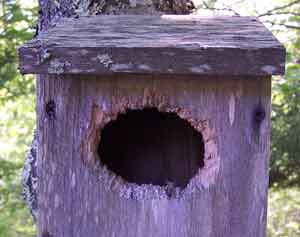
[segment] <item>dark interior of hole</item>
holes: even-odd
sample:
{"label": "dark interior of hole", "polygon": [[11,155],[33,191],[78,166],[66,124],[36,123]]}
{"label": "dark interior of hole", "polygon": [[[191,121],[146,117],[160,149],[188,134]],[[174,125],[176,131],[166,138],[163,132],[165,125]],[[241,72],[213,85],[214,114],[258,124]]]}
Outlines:
{"label": "dark interior of hole", "polygon": [[183,188],[187,185],[189,181],[198,171],[198,169],[204,166],[204,145],[202,135],[190,126],[188,122],[180,118],[177,114],[160,112],[154,108],[139,110],[127,110],[126,114],[119,115],[116,120],[109,123],[105,126],[101,133],[101,141],[98,148],[98,153],[101,160],[109,169],[129,182],[140,184],[150,184],[163,186],[171,182],[177,186]]}

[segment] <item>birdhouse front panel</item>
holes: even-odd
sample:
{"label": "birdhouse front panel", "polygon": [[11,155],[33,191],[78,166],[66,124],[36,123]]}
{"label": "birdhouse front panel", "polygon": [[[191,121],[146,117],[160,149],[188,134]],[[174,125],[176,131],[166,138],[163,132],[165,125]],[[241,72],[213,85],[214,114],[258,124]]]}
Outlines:
{"label": "birdhouse front panel", "polygon": [[46,74],[46,78],[39,81],[40,92],[37,101],[38,125],[40,149],[38,153],[39,194],[38,199],[39,211],[38,222],[39,236],[76,236],[165,237],[232,236],[261,237],[265,236],[268,178],[268,162],[270,149],[271,74],[283,74],[284,49],[274,38],[255,18],[239,17],[202,18],[194,16],[103,16],[64,19],[49,31],[20,48],[20,69],[25,73]]}

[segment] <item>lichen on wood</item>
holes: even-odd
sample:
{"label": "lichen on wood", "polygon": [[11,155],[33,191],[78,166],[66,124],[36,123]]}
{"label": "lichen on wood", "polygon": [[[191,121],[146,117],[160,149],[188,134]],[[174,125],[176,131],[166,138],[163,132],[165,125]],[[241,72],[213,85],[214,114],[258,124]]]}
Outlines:
{"label": "lichen on wood", "polygon": [[67,61],[63,62],[56,59],[55,59],[51,61],[50,64],[48,71],[49,73],[60,74],[64,73],[66,67],[72,65]]}
{"label": "lichen on wood", "polygon": [[36,130],[34,130],[33,139],[30,149],[26,152],[24,165],[22,173],[22,185],[23,189],[22,192],[22,196],[28,207],[35,222],[37,219],[38,208],[37,197],[37,183],[38,179],[37,174],[37,155],[38,141],[37,134]]}

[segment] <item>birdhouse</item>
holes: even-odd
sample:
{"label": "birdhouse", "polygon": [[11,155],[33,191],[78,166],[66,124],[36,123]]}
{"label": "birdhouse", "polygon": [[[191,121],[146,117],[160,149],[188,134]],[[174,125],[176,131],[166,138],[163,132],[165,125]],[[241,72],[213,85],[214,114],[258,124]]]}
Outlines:
{"label": "birdhouse", "polygon": [[201,236],[260,237],[265,236],[267,208],[268,168],[270,149],[271,76],[284,74],[285,49],[256,18],[246,17],[154,16],[127,16],[99,16],[62,19],[50,29],[19,48],[20,72],[43,75],[38,81],[37,109],[39,142],[38,157],[38,222],[39,236],[65,237],[114,237],[197,237]]}

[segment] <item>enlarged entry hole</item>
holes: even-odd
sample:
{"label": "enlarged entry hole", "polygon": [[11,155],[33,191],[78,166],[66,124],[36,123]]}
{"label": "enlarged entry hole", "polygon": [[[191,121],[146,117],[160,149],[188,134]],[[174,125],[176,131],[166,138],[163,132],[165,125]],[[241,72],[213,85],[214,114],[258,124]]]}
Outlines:
{"label": "enlarged entry hole", "polygon": [[148,108],[140,110],[127,110],[125,114],[118,115],[117,119],[107,124],[101,132],[101,141],[98,148],[98,153],[102,163],[110,170],[124,179],[128,182],[139,184],[150,184],[164,186],[171,183],[178,187],[183,188],[188,184],[190,179],[204,166],[204,143],[201,134],[197,131],[186,121],[182,119],[175,113],[170,113],[160,112],[155,108]]}

